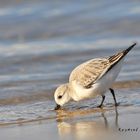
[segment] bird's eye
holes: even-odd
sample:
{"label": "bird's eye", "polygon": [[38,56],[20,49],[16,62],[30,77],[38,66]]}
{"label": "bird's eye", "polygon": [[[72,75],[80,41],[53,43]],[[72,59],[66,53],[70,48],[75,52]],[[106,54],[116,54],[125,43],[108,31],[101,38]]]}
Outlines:
{"label": "bird's eye", "polygon": [[59,94],[58,99],[61,99],[62,97],[62,95],[60,95]]}

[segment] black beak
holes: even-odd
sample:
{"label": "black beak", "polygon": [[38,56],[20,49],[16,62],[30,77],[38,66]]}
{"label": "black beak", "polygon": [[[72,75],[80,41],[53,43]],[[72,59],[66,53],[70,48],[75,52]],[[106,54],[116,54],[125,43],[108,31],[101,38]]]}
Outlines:
{"label": "black beak", "polygon": [[61,106],[57,104],[55,108],[55,110],[57,110],[61,108]]}

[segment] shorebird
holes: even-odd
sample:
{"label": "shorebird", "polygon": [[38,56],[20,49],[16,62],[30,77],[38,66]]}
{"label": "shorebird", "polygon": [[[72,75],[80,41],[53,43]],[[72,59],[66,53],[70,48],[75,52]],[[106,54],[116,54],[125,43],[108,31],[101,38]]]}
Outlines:
{"label": "shorebird", "polygon": [[89,60],[81,64],[74,69],[71,73],[69,77],[69,82],[59,86],[56,90],[54,96],[56,104],[55,110],[59,109],[65,104],[71,100],[77,101],[94,98],[99,95],[102,97],[102,100],[99,106],[97,107],[102,107],[103,103],[105,99],[105,94],[107,90],[111,90],[110,91],[113,97],[115,104],[116,107],[118,104],[116,100],[115,93],[112,87],[113,82],[114,82],[118,75],[121,69],[125,57],[128,53],[136,44],[137,43],[135,43],[131,45],[131,46],[124,50],[109,57],[103,58],[97,58]]}

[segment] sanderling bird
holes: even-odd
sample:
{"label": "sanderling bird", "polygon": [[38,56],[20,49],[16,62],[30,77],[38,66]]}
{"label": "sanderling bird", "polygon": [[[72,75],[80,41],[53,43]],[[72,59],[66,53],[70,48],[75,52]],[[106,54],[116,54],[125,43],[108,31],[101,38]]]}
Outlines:
{"label": "sanderling bird", "polygon": [[74,69],[71,73],[69,78],[69,82],[59,86],[56,90],[54,96],[57,106],[56,105],[55,110],[59,109],[60,108],[65,104],[71,100],[78,101],[85,99],[95,98],[95,97],[99,95],[103,97],[102,98],[101,104],[97,107],[102,107],[103,103],[105,99],[105,94],[107,90],[111,90],[109,91],[111,92],[116,106],[118,105],[116,99],[114,91],[112,88],[112,85],[119,73],[123,63],[124,59],[127,54],[136,44],[135,42],[134,44],[129,47],[126,49],[116,54],[106,58],[97,58],[89,60],[81,64]]}

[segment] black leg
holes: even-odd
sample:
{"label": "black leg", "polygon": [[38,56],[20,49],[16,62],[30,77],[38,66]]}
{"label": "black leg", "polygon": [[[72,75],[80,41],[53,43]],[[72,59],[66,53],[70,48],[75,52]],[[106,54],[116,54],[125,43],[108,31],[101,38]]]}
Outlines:
{"label": "black leg", "polygon": [[105,99],[105,95],[102,95],[102,99],[101,104],[97,107],[100,107],[101,108]]}
{"label": "black leg", "polygon": [[109,88],[109,89],[112,94],[115,104],[115,106],[118,106],[118,103],[117,103],[114,91],[112,88]]}

